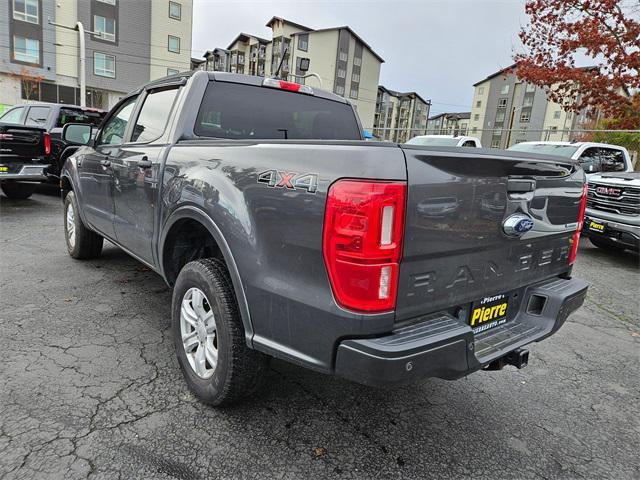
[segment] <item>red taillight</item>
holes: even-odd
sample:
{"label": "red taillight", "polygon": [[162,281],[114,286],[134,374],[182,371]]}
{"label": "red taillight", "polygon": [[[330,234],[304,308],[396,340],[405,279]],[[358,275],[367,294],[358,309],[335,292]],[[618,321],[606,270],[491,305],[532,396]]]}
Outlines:
{"label": "red taillight", "polygon": [[399,267],[401,258],[406,194],[406,184],[402,182],[384,182],[349,180],[339,180],[330,187],[325,212],[323,246],[324,258],[335,299],[343,307],[350,310],[369,313],[389,311],[395,309]]}
{"label": "red taillight", "polygon": [[574,264],[577,253],[581,231],[583,227],[586,205],[587,201],[588,189],[586,182],[583,186],[582,193],[580,204],[578,220],[578,225],[576,230],[574,234],[571,253],[570,258],[570,264]]}
{"label": "red taillight", "polygon": [[44,133],[44,139],[45,155],[49,155],[51,152],[51,141],[50,134],[48,133]]}

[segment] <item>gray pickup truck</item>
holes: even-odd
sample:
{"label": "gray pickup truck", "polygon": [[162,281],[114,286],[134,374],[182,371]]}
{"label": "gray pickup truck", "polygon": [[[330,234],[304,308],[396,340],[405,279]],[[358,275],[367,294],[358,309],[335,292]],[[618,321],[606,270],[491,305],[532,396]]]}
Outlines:
{"label": "gray pickup truck", "polygon": [[[109,113],[96,136],[66,161],[62,174],[65,236],[70,256],[82,260],[100,255],[104,237],[161,275],[173,289],[172,326],[178,360],[187,383],[200,399],[212,405],[228,404],[254,391],[263,379],[269,356],[370,385],[393,385],[433,377],[456,379],[481,369],[497,370],[508,364],[523,368],[529,356],[523,346],[552,335],[583,302],[588,284],[571,276],[586,202],[585,176],[577,162],[556,157],[449,147],[427,147],[363,141],[359,120],[351,103],[334,94],[274,79],[202,71],[163,78],[129,94]],[[87,125],[67,125],[63,137],[92,138]]]}

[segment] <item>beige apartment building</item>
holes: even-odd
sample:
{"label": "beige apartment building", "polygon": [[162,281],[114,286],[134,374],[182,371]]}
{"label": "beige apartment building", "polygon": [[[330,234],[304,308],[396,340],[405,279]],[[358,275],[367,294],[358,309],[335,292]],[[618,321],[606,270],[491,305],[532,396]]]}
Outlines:
{"label": "beige apartment building", "polygon": [[579,131],[582,125],[595,118],[598,113],[585,111],[578,113],[566,112],[561,105],[549,100],[544,89],[518,79],[515,73],[517,65],[512,66],[494,73],[474,85],[474,93],[469,124],[469,135],[476,136],[481,139],[482,144],[494,148],[507,148],[512,145],[524,141],[569,141],[580,135]]}
{"label": "beige apartment building", "polygon": [[417,135],[425,135],[427,128],[427,123],[431,104],[430,100],[425,100],[417,92],[398,92],[379,85],[374,118],[373,135],[379,140],[403,143]]}
{"label": "beige apartment building", "polygon": [[[274,76],[280,66],[279,77],[332,91],[350,100],[357,110],[364,129],[373,130],[379,79],[381,65],[384,61],[367,43],[348,26],[319,29],[315,29],[278,17],[274,17],[265,25],[271,29],[271,40],[242,32],[225,48],[216,48],[204,54],[204,62],[199,64],[196,58],[192,63],[195,68],[212,71],[223,71],[262,76]],[[309,69],[307,73],[313,73],[319,76],[320,82],[314,77],[304,78],[305,74],[300,67],[304,60],[309,60]]]}
{"label": "beige apartment building", "polygon": [[441,113],[429,118],[427,124],[427,134],[434,135],[451,135],[455,136],[464,135],[468,135],[470,115],[470,112],[450,112],[446,113]]}
{"label": "beige apartment building", "polygon": [[[86,105],[108,109],[126,93],[151,80],[190,68],[192,35],[192,0],[63,0],[1,0],[0,5],[0,18],[4,19],[8,27],[0,29],[0,42],[8,47],[0,50],[0,112],[7,106],[32,101],[80,104],[79,73],[79,49],[78,32],[73,30],[79,21],[85,28],[86,84]],[[50,25],[49,20],[60,25]]]}

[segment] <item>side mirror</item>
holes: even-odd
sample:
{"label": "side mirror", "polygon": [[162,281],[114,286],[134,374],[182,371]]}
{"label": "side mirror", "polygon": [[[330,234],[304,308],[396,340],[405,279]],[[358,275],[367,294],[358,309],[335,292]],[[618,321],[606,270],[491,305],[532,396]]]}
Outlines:
{"label": "side mirror", "polygon": [[91,142],[94,129],[93,125],[68,123],[63,127],[62,136],[63,141],[71,144],[82,145],[86,145]]}

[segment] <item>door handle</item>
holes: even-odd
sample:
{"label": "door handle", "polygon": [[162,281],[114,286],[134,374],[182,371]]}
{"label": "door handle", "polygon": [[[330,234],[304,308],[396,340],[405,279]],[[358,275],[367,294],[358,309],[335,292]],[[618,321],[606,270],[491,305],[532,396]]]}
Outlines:
{"label": "door handle", "polygon": [[101,167],[107,168],[111,166],[111,161],[106,158],[102,160],[100,160]]}
{"label": "door handle", "polygon": [[139,168],[143,169],[147,169],[152,167],[152,162],[148,159],[147,155],[143,156],[141,160],[139,160],[137,164]]}

